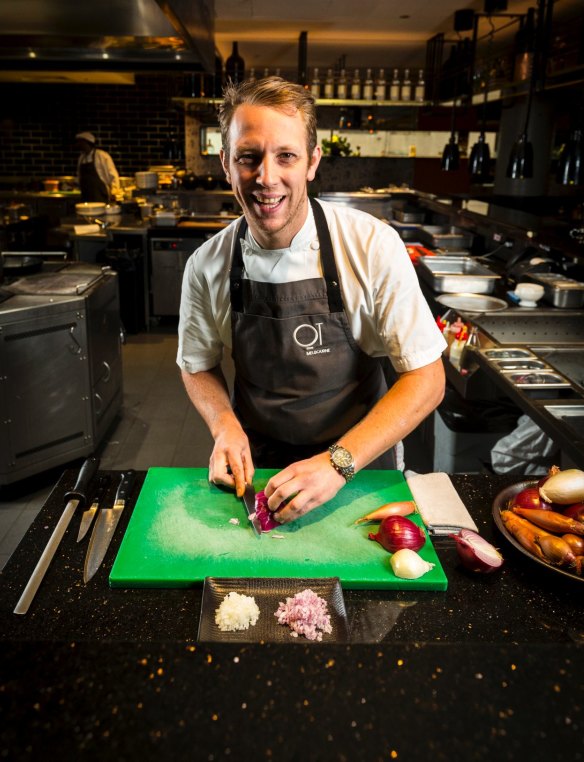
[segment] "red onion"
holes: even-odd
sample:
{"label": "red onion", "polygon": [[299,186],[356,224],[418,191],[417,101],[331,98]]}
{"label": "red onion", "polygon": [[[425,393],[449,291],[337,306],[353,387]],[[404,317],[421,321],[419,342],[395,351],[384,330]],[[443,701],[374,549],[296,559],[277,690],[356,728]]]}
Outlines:
{"label": "red onion", "polygon": [[377,534],[370,533],[368,536],[370,540],[374,540],[378,542],[387,550],[392,553],[404,548],[410,549],[414,551],[418,550],[424,545],[426,538],[424,531],[419,526],[409,519],[398,515],[386,517],[381,523]]}
{"label": "red onion", "polygon": [[570,518],[580,521],[584,521],[584,502],[580,502],[567,506],[561,506],[561,512]]}
{"label": "red onion", "polygon": [[457,551],[460,559],[464,567],[473,572],[489,573],[500,567],[503,563],[503,557],[491,544],[474,531],[466,529],[462,529],[458,535],[450,535],[456,542]]}
{"label": "red onion", "polygon": [[552,505],[541,497],[538,487],[529,487],[522,490],[511,499],[511,507],[516,506],[527,509],[552,510]]}
{"label": "red onion", "polygon": [[262,490],[256,493],[256,503],[255,508],[256,515],[260,523],[261,528],[263,532],[268,532],[277,527],[281,526],[274,518],[273,512],[268,507],[268,502],[264,491]]}

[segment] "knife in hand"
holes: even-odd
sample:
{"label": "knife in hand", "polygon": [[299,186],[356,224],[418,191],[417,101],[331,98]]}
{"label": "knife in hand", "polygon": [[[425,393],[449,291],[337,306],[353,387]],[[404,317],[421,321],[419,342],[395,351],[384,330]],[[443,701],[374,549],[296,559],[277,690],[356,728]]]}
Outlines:
{"label": "knife in hand", "polygon": [[106,491],[109,485],[110,481],[109,477],[103,475],[99,480],[97,489],[91,505],[82,515],[77,540],[78,543],[85,537],[93,521],[96,512],[103,500]]}
{"label": "knife in hand", "polygon": [[112,508],[101,508],[93,528],[85,560],[83,577],[85,584],[92,578],[99,568],[104,558],[134,483],[135,479],[135,470],[128,470],[122,474]]}
{"label": "knife in hand", "polygon": [[261,538],[262,532],[260,523],[256,513],[256,498],[255,491],[252,485],[246,484],[244,493],[242,499],[250,522],[256,537]]}

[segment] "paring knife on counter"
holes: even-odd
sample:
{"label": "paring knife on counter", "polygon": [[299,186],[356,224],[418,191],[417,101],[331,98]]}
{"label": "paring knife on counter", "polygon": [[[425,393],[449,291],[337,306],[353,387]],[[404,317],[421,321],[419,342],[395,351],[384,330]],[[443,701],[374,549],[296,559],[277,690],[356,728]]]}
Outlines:
{"label": "paring knife on counter", "polygon": [[256,537],[261,538],[262,534],[261,526],[258,518],[256,514],[256,500],[255,491],[252,485],[246,484],[244,493],[242,499],[250,522]]}
{"label": "paring knife on counter", "polygon": [[102,476],[99,480],[97,489],[91,505],[82,515],[77,540],[79,542],[85,537],[93,521],[93,519],[98,508],[102,502],[110,482],[110,478],[106,476]]}
{"label": "paring knife on counter", "polygon": [[101,508],[93,528],[85,560],[83,577],[85,584],[92,578],[99,568],[105,556],[135,480],[135,470],[127,470],[121,477],[112,508]]}
{"label": "paring knife on counter", "polygon": [[86,496],[90,485],[99,467],[99,458],[89,458],[82,464],[77,480],[73,489],[65,493],[64,498],[67,502],[64,510],[15,608],[14,613],[21,614],[26,613],[43,579],[47,569],[68,526],[75,511],[78,506],[85,507],[87,500]]}

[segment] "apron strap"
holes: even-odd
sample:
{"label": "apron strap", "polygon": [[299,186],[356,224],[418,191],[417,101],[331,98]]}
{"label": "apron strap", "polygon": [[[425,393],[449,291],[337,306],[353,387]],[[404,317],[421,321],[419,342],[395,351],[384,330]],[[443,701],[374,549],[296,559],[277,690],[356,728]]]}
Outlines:
{"label": "apron strap", "polygon": [[322,206],[315,199],[309,198],[315,219],[320,248],[321,261],[323,269],[323,273],[326,284],[328,304],[330,313],[338,313],[344,310],[337,267],[334,256],[330,234]]}
{"label": "apron strap", "polygon": [[[319,202],[311,198],[310,201],[314,216],[320,248],[320,253],[330,313],[342,313],[344,309],[337,266],[335,261],[330,233],[322,207]],[[245,237],[248,227],[249,226],[244,216],[237,229],[233,251],[230,273],[230,299],[232,312],[243,313],[243,294],[241,283],[244,268],[241,244],[241,239]]]}

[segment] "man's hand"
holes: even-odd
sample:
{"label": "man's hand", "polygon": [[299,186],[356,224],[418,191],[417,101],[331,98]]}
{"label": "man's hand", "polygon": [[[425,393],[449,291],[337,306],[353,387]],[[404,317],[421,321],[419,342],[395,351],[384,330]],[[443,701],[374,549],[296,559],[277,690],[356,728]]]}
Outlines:
{"label": "man's hand", "polygon": [[[268,498],[268,507],[274,512],[274,518],[281,523],[287,523],[296,519],[332,499],[345,484],[345,479],[331,465],[328,451],[311,458],[294,463],[284,469],[270,479],[265,488],[265,493]],[[275,511],[283,501],[288,501],[282,509]]]}
{"label": "man's hand", "polygon": [[246,483],[251,484],[253,479],[254,468],[248,439],[236,420],[233,425],[223,428],[215,441],[209,464],[209,480],[216,484],[220,484],[234,488],[237,496],[241,497],[244,493]]}

